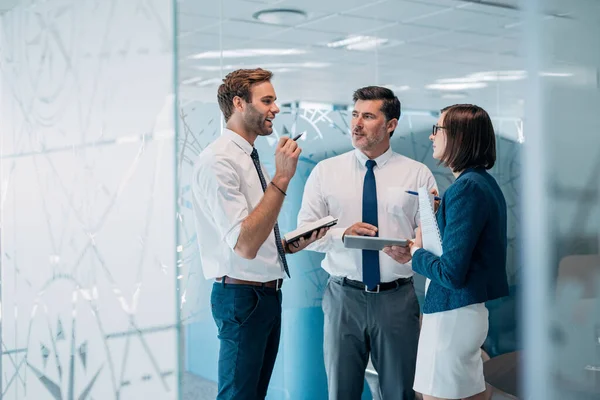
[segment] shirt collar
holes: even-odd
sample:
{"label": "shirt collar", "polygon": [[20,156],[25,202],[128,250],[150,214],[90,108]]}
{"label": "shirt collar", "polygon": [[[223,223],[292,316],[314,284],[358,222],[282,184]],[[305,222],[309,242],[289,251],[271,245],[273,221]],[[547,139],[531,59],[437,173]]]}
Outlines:
{"label": "shirt collar", "polygon": [[251,154],[254,148],[249,142],[240,135],[233,131],[229,129],[225,128],[223,131],[223,136],[227,137],[229,139],[237,145],[245,152],[249,155]]}
{"label": "shirt collar", "polygon": [[[393,152],[390,146],[386,152],[385,152],[374,160],[379,168],[383,167],[391,158],[393,154]],[[364,166],[365,166],[367,161],[369,158],[357,148],[354,152],[357,159],[363,167]]]}

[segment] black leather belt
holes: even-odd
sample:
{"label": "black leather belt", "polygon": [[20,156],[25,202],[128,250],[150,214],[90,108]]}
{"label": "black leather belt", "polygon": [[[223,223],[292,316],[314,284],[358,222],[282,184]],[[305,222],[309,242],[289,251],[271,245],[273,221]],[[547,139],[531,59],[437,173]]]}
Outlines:
{"label": "black leather belt", "polygon": [[400,278],[394,281],[382,283],[376,286],[376,288],[370,291],[367,286],[363,282],[359,281],[352,280],[347,278],[336,277],[332,277],[332,281],[339,283],[339,284],[362,290],[371,293],[378,293],[384,291],[391,290],[408,283],[412,283],[413,279],[412,277],[406,278]]}
{"label": "black leather belt", "polygon": [[228,276],[223,276],[225,277],[220,277],[215,279],[216,282],[228,284],[243,285],[247,285],[270,288],[280,290],[283,283],[283,279],[279,279],[266,282],[259,282],[243,280],[232,278]]}

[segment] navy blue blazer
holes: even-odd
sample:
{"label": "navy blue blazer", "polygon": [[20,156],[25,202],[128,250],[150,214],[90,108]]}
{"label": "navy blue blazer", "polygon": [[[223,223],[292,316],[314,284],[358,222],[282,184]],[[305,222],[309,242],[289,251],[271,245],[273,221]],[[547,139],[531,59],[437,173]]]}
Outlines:
{"label": "navy blue blazer", "polygon": [[442,240],[443,255],[438,257],[423,249],[415,251],[412,261],[413,270],[431,280],[423,306],[423,313],[432,313],[455,309],[469,305],[484,302],[508,295],[508,285],[506,272],[507,236],[507,211],[505,199],[501,190],[495,179],[483,168],[472,168],[464,171],[446,191],[436,214]]}

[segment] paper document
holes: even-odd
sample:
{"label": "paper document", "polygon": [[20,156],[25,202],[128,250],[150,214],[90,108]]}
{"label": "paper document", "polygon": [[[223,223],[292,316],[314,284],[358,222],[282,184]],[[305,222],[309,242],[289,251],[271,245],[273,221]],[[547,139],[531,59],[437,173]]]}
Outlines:
{"label": "paper document", "polygon": [[418,189],[419,197],[419,207],[421,223],[421,228],[423,243],[423,248],[437,256],[441,256],[443,251],[442,248],[442,242],[441,237],[433,208],[433,204],[434,200],[432,195],[428,192],[426,187],[422,187]]}
{"label": "paper document", "polygon": [[[442,241],[433,206],[434,202],[434,196],[428,192],[425,186],[419,188],[418,192],[419,194],[419,208],[421,224],[421,229],[423,244],[423,249],[428,251],[437,256],[441,256],[443,252],[442,247]],[[430,283],[430,279],[426,280],[425,292],[427,292]]]}

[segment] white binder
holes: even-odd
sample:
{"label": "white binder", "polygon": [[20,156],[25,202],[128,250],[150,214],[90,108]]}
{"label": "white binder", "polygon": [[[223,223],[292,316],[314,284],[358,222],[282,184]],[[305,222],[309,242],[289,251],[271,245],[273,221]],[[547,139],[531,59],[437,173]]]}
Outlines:
{"label": "white binder", "polygon": [[[427,191],[427,187],[423,186],[418,189],[419,197],[419,208],[421,223],[421,229],[423,244],[423,249],[428,251],[437,256],[441,256],[443,252],[442,245],[442,241],[433,206],[434,200],[434,196]],[[425,292],[426,292],[430,283],[430,279],[426,280]]]}

